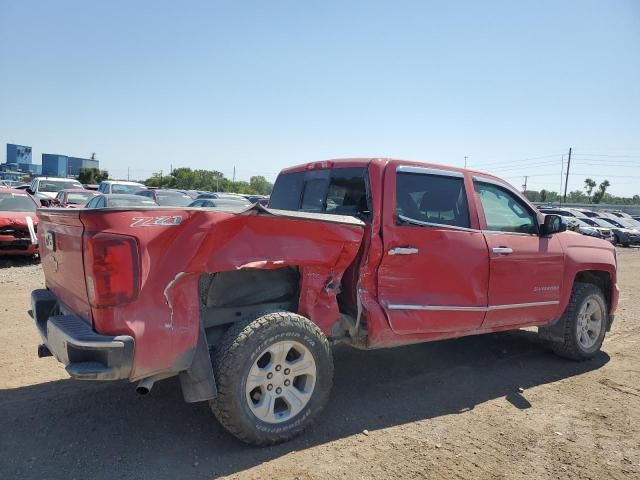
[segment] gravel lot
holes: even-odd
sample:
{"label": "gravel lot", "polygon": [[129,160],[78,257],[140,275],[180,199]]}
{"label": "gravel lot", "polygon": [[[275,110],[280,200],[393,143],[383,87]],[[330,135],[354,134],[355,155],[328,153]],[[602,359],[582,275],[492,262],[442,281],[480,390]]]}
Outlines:
{"label": "gravel lot", "polygon": [[532,331],[519,331],[371,352],[337,349],[335,386],[329,406],[317,424],[299,439],[270,449],[243,446],[222,430],[205,404],[184,404],[177,380],[159,382],[149,396],[139,397],[128,382],[94,383],[71,381],[54,358],[38,359],[35,351],[40,339],[27,313],[30,291],[44,284],[40,266],[31,262],[0,262],[0,479],[159,479],[270,478],[284,479],[369,478],[605,479],[640,478],[640,249],[618,249],[621,296],[617,319],[600,355],[590,362],[576,363],[559,359],[545,349]]}

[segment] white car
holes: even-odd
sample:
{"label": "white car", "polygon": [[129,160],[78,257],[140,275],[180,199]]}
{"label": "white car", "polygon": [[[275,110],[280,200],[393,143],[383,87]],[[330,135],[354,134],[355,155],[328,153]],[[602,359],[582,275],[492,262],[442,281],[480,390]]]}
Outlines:
{"label": "white car", "polygon": [[101,182],[98,188],[98,191],[105,194],[134,194],[141,190],[147,190],[146,186],[140,183],[127,181],[110,180],[106,180]]}
{"label": "white car", "polygon": [[27,190],[30,194],[41,200],[54,199],[57,195],[59,191],[66,189],[85,189],[80,182],[74,179],[55,177],[38,177],[33,179],[30,186]]}

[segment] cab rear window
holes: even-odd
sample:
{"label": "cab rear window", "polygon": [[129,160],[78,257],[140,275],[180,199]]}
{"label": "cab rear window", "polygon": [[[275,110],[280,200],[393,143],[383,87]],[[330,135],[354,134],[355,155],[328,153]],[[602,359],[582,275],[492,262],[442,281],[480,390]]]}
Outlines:
{"label": "cab rear window", "polygon": [[276,209],[301,211],[342,215],[350,215],[368,218],[370,213],[367,191],[366,167],[357,168],[341,168],[288,173],[279,175],[270,198],[269,207]]}

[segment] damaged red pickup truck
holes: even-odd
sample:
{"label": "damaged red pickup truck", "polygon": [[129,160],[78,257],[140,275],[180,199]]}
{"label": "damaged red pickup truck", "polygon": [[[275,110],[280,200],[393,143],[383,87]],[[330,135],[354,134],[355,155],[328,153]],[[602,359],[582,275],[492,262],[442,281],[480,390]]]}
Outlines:
{"label": "damaged red pickup truck", "polygon": [[152,207],[81,210],[40,209],[39,238],[47,288],[32,293],[32,314],[44,341],[38,350],[41,356],[53,354],[76,379],[137,381],[140,393],[148,392],[155,381],[178,374],[186,402],[209,401],[215,415],[225,428],[244,442],[262,445],[284,441],[298,434],[317,416],[327,401],[332,384],[333,366],[330,344],[342,342],[364,350],[535,326],[558,354],[577,361],[596,355],[612,322],[618,299],[615,250],[608,242],[567,231],[560,216],[544,216],[510,185],[490,174],[390,159],[346,159],[301,165],[283,171],[276,181],[269,209],[257,205],[245,210]]}

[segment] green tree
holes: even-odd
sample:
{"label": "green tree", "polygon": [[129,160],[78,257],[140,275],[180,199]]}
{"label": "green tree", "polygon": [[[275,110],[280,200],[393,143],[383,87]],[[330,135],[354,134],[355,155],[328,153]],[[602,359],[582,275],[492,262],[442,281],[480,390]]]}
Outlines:
{"label": "green tree", "polygon": [[591,198],[593,189],[598,184],[593,179],[589,178],[588,178],[584,180],[585,185],[584,188],[588,197]]}
{"label": "green tree", "polygon": [[542,189],[539,194],[539,201],[541,202],[545,202],[547,201],[548,193],[546,189]]}
{"label": "green tree", "polygon": [[599,186],[597,191],[594,193],[592,198],[592,202],[596,204],[601,203],[601,202],[605,196],[607,188],[611,185],[609,181],[605,179]]}
{"label": "green tree", "polygon": [[264,176],[251,176],[249,183],[250,187],[258,194],[263,195],[268,195],[271,193],[273,186]]}
{"label": "green tree", "polygon": [[98,184],[103,181],[108,179],[109,177],[108,171],[104,170],[100,170],[97,168],[80,168],[78,177],[77,178],[80,183],[85,184]]}

